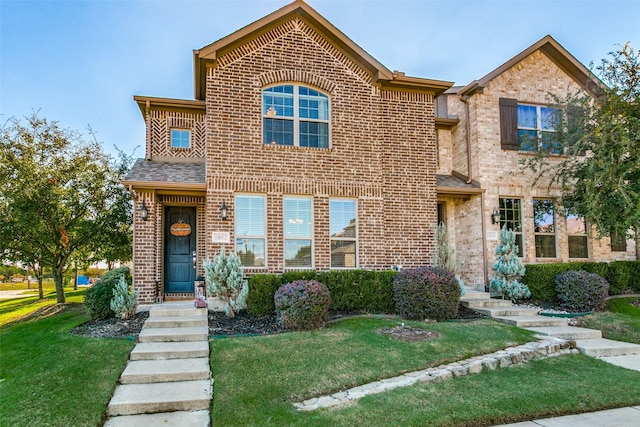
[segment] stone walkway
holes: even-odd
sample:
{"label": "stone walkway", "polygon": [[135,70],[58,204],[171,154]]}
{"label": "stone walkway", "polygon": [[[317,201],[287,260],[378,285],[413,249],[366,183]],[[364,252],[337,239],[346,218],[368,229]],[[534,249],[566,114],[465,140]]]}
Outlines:
{"label": "stone walkway", "polygon": [[130,355],[130,360],[120,378],[120,383],[117,387],[107,409],[108,419],[104,427],[130,427],[161,426],[206,427],[210,425],[210,411],[212,395],[212,380],[209,359],[208,327],[207,308],[196,309],[191,302],[155,304],[149,311],[150,315],[139,335],[138,342]]}

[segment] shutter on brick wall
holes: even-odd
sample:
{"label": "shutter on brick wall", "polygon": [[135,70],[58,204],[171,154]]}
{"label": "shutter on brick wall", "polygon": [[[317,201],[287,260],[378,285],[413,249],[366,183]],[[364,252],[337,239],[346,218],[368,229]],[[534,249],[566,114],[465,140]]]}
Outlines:
{"label": "shutter on brick wall", "polygon": [[517,99],[501,98],[499,100],[500,121],[501,143],[501,148],[505,150],[519,150],[517,123]]}

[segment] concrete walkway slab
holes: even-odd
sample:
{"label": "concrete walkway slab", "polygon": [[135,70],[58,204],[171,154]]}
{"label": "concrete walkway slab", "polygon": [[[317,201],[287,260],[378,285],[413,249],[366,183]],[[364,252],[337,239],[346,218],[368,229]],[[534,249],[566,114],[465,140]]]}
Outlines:
{"label": "concrete walkway slab", "polygon": [[635,354],[633,355],[609,356],[603,357],[599,357],[599,359],[617,366],[636,371],[640,371],[640,354]]}
{"label": "concrete walkway slab", "polygon": [[640,345],[601,338],[599,339],[594,339],[576,340],[576,348],[582,353],[594,357],[615,356],[636,354],[640,354]]}
{"label": "concrete walkway slab", "polygon": [[110,418],[104,425],[104,427],[156,427],[160,426],[173,427],[210,427],[210,418],[209,411],[203,410],[199,411],[183,411],[163,413],[121,416]]}
{"label": "concrete walkway slab", "polygon": [[133,361],[137,360],[172,359],[209,357],[209,345],[207,341],[194,341],[192,342],[154,342],[138,343],[132,351],[129,359]]}
{"label": "concrete walkway slab", "polygon": [[640,407],[626,407],[621,408],[580,414],[541,419],[526,422],[511,424],[504,424],[496,427],[569,427],[575,426],[584,427],[636,427],[640,425]]}
{"label": "concrete walkway slab", "polygon": [[529,315],[527,316],[500,316],[494,317],[495,320],[515,326],[523,328],[534,327],[567,326],[567,320],[563,318],[559,318],[536,315]]}
{"label": "concrete walkway slab", "polygon": [[157,316],[149,317],[145,322],[144,326],[150,328],[165,328],[188,327],[197,327],[208,326],[208,321],[207,316],[197,315],[189,315],[187,316]]}
{"label": "concrete walkway slab", "polygon": [[548,336],[554,336],[554,337],[568,340],[589,339],[593,339],[602,338],[602,334],[600,330],[577,327],[567,325],[567,326],[537,327],[529,327],[525,329],[536,332],[541,335]]}
{"label": "concrete walkway slab", "polygon": [[130,361],[123,372],[120,379],[121,384],[145,384],[163,382],[206,380],[210,378],[209,358],[195,358],[193,359],[144,360],[134,361]]}
{"label": "concrete walkway slab", "polygon": [[109,416],[128,415],[150,413],[198,410],[209,410],[212,393],[212,385],[210,380],[201,380],[197,381],[168,382],[149,384],[130,384],[118,386],[106,410]]}
{"label": "concrete walkway slab", "polygon": [[139,342],[174,342],[193,341],[208,340],[208,327],[169,328],[151,328],[143,327],[138,337]]}

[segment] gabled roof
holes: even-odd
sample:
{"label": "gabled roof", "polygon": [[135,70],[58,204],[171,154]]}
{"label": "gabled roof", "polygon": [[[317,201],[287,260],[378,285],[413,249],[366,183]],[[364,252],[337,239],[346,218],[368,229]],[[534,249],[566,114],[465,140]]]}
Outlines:
{"label": "gabled roof", "polygon": [[601,94],[605,85],[572,55],[554,39],[549,35],[546,36],[483,77],[470,83],[458,91],[458,95],[472,95],[475,91],[486,87],[492,80],[536,51],[540,51],[544,54],[568,75],[582,87],[595,95]]}
{"label": "gabled roof", "polygon": [[402,73],[392,72],[370,55],[306,3],[302,0],[294,0],[293,2],[223,38],[198,50],[194,50],[194,63],[195,99],[205,99],[206,72],[207,64],[215,64],[217,58],[284,23],[297,16],[346,54],[370,73],[374,82],[380,81],[391,87],[419,90],[431,90],[437,95],[452,86],[451,82],[418,78],[406,76]]}

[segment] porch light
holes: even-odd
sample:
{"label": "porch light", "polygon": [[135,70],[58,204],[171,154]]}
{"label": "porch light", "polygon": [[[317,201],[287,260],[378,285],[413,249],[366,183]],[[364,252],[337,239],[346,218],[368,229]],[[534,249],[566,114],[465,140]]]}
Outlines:
{"label": "porch light", "polygon": [[145,204],[145,202],[143,198],[142,204],[139,210],[140,212],[140,217],[142,221],[147,221],[148,217],[148,210]]}
{"label": "porch light", "polygon": [[220,218],[223,220],[227,220],[228,216],[228,209],[224,201],[220,209]]}
{"label": "porch light", "polygon": [[492,224],[500,223],[501,215],[498,209],[495,209],[492,215],[491,216],[491,220]]}

